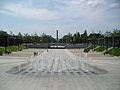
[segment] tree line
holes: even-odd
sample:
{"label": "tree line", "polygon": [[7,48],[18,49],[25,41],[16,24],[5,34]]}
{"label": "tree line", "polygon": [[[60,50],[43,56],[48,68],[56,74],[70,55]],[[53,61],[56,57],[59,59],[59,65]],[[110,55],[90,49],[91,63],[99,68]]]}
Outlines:
{"label": "tree line", "polygon": [[[85,32],[81,34],[80,32],[75,32],[77,33],[71,34],[70,32],[66,35],[65,35],[61,38],[59,40],[60,43],[75,43],[73,44],[80,43],[87,43],[87,40],[92,38],[93,39],[99,38],[103,38],[107,36],[111,37],[114,36],[120,36],[120,29],[114,29],[111,33],[110,31],[106,31],[106,33],[102,34],[102,32],[100,31],[97,33],[96,33],[93,31],[89,34],[88,35],[87,30],[83,31]],[[56,39],[49,35],[47,35],[44,33],[41,35],[36,34],[38,33],[31,34],[31,35],[27,33],[25,34],[21,34],[20,32],[16,35],[12,33],[12,32],[11,30],[9,35],[6,31],[0,30],[0,37],[9,36],[13,36],[11,37],[15,36],[23,43],[51,43],[51,42],[55,43],[56,41]]]}
{"label": "tree line", "polygon": [[111,36],[117,37],[115,36],[120,36],[120,29],[114,29],[112,32],[108,31],[107,30],[104,34],[100,31],[97,33],[96,34],[93,30],[92,33],[88,34],[86,29],[84,32],[85,33],[80,34],[80,32],[76,32],[75,34],[67,33],[69,34],[62,36],[64,37],[60,39],[60,42],[69,43],[75,43],[73,44],[80,43],[87,43],[87,40],[90,39],[95,39],[107,37],[113,37]]}
{"label": "tree line", "polygon": [[38,35],[37,33],[31,34],[31,35],[27,33],[23,34],[20,33],[20,32],[16,35],[12,33],[12,32],[11,30],[9,35],[6,31],[2,31],[1,29],[0,33],[0,37],[5,37],[6,36],[11,37],[15,37],[21,41],[19,42],[26,43],[45,43],[56,42],[56,41],[52,36],[48,35],[47,36],[44,32],[42,35]]}

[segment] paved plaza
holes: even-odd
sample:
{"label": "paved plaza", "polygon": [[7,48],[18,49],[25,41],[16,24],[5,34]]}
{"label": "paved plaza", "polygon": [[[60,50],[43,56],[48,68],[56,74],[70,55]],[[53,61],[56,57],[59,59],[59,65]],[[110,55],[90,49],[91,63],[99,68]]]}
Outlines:
{"label": "paved plaza", "polygon": [[[112,57],[108,55],[106,55],[106,56],[101,53],[95,52],[84,53],[82,49],[49,49],[48,51],[45,49],[27,49],[20,52],[15,52],[9,55],[6,55],[0,56],[0,90],[120,90],[120,57]],[[33,52],[37,52],[40,54],[37,56],[33,56]]]}

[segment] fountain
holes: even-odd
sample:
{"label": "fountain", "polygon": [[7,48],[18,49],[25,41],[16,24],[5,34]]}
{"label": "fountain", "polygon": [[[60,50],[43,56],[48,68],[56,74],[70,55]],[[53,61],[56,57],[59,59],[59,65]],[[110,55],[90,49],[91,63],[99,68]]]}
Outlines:
{"label": "fountain", "polygon": [[56,75],[56,73],[62,73],[63,75],[63,71],[65,74],[66,72],[68,76],[69,75],[76,73],[79,73],[81,76],[81,73],[85,75],[87,74],[88,75],[95,74],[97,70],[97,68],[95,68],[87,63],[86,61],[87,57],[87,55],[86,53],[84,58],[83,58],[76,56],[68,50],[66,49],[50,49],[48,53],[48,50],[44,51],[43,53],[39,55],[40,54],[36,55],[32,55],[28,60],[27,58],[27,62],[23,64],[18,65],[17,69],[15,69],[15,70],[11,72],[15,74],[17,74],[15,73],[23,75],[24,74],[29,75],[27,74],[32,75],[33,73],[37,73],[35,75],[37,76],[48,75],[49,72],[52,75]]}

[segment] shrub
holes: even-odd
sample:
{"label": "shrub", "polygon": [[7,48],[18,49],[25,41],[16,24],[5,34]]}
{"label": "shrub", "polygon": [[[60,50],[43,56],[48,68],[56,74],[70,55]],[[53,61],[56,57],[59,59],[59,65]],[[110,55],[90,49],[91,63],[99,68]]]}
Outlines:
{"label": "shrub", "polygon": [[2,50],[1,52],[0,50],[0,56],[4,55],[3,54]]}
{"label": "shrub", "polygon": [[18,46],[9,46],[8,48],[7,46],[8,51],[13,52],[17,52],[18,50]]}

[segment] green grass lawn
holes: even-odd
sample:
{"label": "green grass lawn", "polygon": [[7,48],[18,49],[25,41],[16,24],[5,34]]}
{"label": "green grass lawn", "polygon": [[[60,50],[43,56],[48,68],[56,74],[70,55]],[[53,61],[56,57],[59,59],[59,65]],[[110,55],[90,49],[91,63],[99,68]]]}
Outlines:
{"label": "green grass lawn", "polygon": [[[22,45],[19,45],[19,49],[18,51],[18,46],[9,46],[7,47],[7,51],[13,52],[22,51],[24,49],[26,49],[26,46]],[[0,54],[1,56],[4,52],[5,54],[5,47],[0,47]]]}
{"label": "green grass lawn", "polygon": [[[106,52],[106,54],[109,54],[113,56],[120,56],[120,48],[114,48]],[[115,50],[113,51],[113,50]],[[114,53],[113,53],[114,52]]]}
{"label": "green grass lawn", "polygon": [[7,50],[11,52],[17,52],[18,50],[18,46],[10,46],[6,48],[8,49]]}
{"label": "green grass lawn", "polygon": [[5,51],[5,48],[4,47],[0,47],[0,51],[3,52]]}
{"label": "green grass lawn", "polygon": [[100,52],[104,52],[102,51],[106,50],[106,46],[102,46],[96,49],[95,50],[95,51]]}
{"label": "green grass lawn", "polygon": [[17,46],[11,46],[7,47],[8,51],[14,52],[21,51],[24,49],[26,49],[26,46],[22,45],[19,45],[19,47]]}
{"label": "green grass lawn", "polygon": [[[106,52],[106,54],[109,54],[113,56],[120,56],[120,48],[114,48]],[[104,52],[102,51],[106,50],[107,47],[106,46],[102,46],[96,49],[94,50],[98,52]],[[94,45],[91,45],[89,48],[89,49],[93,49],[94,48]],[[96,48],[98,46],[96,45],[95,45]],[[113,51],[114,49],[114,53],[113,55]],[[109,46],[108,48],[110,48]]]}
{"label": "green grass lawn", "polygon": [[4,47],[0,47],[0,55],[4,55],[2,54],[5,53],[5,48]]}
{"label": "green grass lawn", "polygon": [[23,45],[19,45],[19,49],[27,49],[27,47]]}

